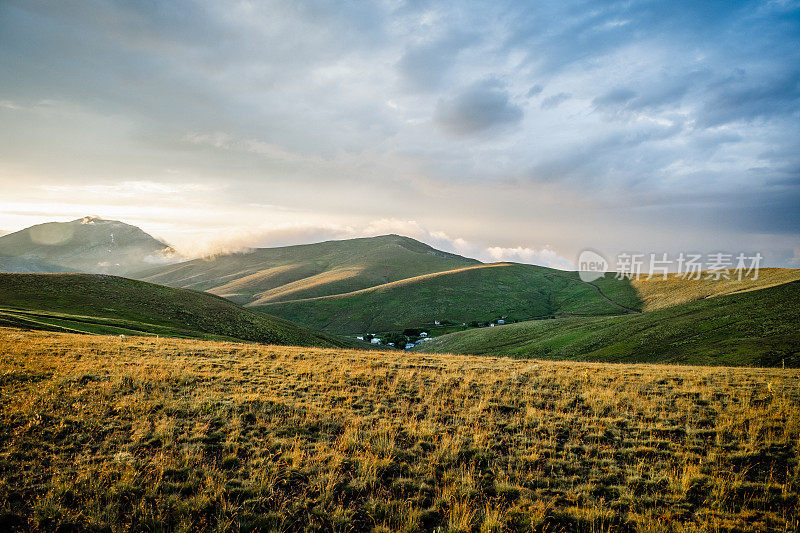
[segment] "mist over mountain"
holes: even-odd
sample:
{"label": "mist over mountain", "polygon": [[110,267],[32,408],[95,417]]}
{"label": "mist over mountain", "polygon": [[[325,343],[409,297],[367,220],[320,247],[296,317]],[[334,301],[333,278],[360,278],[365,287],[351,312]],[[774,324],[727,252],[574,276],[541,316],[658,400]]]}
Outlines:
{"label": "mist over mountain", "polygon": [[125,274],[175,260],[176,254],[170,246],[154,238],[137,227],[115,220],[107,220],[94,216],[88,216],[65,223],[51,222],[37,225],[0,237],[0,269],[11,272],[77,272],[115,274]]}

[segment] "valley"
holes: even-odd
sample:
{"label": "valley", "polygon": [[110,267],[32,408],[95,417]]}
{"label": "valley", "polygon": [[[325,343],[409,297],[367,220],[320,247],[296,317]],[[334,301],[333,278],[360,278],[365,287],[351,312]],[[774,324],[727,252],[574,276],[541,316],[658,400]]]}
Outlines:
{"label": "valley", "polygon": [[[142,334],[288,344],[367,347],[370,340],[384,347],[429,352],[617,362],[672,362],[709,365],[799,366],[796,305],[800,269],[763,268],[756,278],[724,279],[702,271],[698,280],[675,276],[631,279],[610,273],[587,283],[577,273],[521,263],[487,263],[441,251],[408,237],[389,235],[244,251],[188,260],[173,256],[159,265],[137,270],[145,259],[133,253],[147,242],[150,250],[171,248],[123,222],[86,217],[70,223],[46,224],[0,237],[0,250],[17,252],[0,265],[26,274],[0,274],[0,319],[3,324],[36,329],[93,333]],[[87,274],[56,274],[79,264],[87,272],[103,273],[105,266],[86,266],[98,253],[117,255],[119,271],[130,272],[126,278]],[[43,231],[70,235],[52,248],[36,241]],[[115,230],[115,249],[105,246]]]}

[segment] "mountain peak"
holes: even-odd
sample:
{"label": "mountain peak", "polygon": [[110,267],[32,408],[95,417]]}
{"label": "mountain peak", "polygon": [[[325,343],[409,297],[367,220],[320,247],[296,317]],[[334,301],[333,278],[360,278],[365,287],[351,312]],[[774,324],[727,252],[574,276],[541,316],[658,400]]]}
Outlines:
{"label": "mountain peak", "polygon": [[[89,216],[85,216],[81,219],[79,219],[81,224],[93,224],[96,222],[102,221],[101,217],[97,215],[87,215]],[[76,221],[73,222],[77,222],[77,219]]]}
{"label": "mountain peak", "polygon": [[168,262],[174,254],[174,250],[137,227],[115,220],[106,220],[94,214],[67,222],[51,222],[40,224],[0,237],[0,255],[24,260],[25,264],[46,263],[56,270],[92,273],[121,274]]}

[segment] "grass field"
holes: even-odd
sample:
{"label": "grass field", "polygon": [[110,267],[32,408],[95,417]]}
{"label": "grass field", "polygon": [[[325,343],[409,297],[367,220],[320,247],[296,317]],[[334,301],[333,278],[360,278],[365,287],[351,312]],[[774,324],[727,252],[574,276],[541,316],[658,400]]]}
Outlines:
{"label": "grass field", "polygon": [[793,282],[773,287],[691,302],[655,311],[614,317],[576,318],[532,321],[492,328],[475,329],[444,335],[419,346],[414,350],[433,353],[453,353],[518,357],[616,362],[652,362],[712,365],[787,366],[800,367],[800,282]]}
{"label": "grass field", "polygon": [[611,275],[592,284],[582,282],[576,272],[567,272],[536,266],[511,263],[496,263],[465,267],[454,270],[419,276],[350,293],[310,299],[269,303],[254,308],[315,329],[344,334],[396,331],[411,327],[431,327],[436,319],[459,324],[472,321],[487,322],[503,318],[509,321],[572,315],[577,316],[616,315],[638,310],[638,295],[628,280],[616,280]]}
{"label": "grass field", "polygon": [[218,530],[313,531],[677,531],[795,531],[799,529],[800,372],[792,370],[546,362],[485,357],[443,356],[284,347],[138,337],[121,342],[118,338],[0,329],[0,529]]}
{"label": "grass field", "polygon": [[201,292],[171,288],[113,276],[81,274],[0,274],[0,325],[20,326],[35,329],[51,329],[91,333],[137,335],[158,335],[219,340],[240,340],[278,344],[309,345],[335,347],[354,347],[361,343],[314,332],[278,318],[248,310],[222,298]]}

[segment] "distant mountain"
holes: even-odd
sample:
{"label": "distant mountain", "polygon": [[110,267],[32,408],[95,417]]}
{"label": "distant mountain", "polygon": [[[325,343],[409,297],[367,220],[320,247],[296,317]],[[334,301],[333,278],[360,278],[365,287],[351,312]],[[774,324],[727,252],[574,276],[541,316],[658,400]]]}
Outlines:
{"label": "distant mountain", "polygon": [[168,245],[155,239],[137,227],[113,220],[105,220],[98,217],[86,217],[65,223],[52,222],[37,225],[0,237],[0,270],[15,272],[46,272],[71,271],[75,272],[125,274],[168,261],[174,252]]}
{"label": "distant mountain", "polygon": [[395,235],[387,235],[378,237],[333,241],[304,245],[257,249],[247,252],[222,255],[154,268],[134,274],[135,278],[164,285],[208,291],[241,304],[260,305],[275,302],[345,293],[389,283],[415,276],[481,264],[479,261],[440,251],[411,238]]}
{"label": "distant mountain", "polygon": [[10,326],[95,333],[159,335],[206,339],[251,341],[275,344],[334,347],[355,347],[361,343],[318,333],[275,317],[245,309],[227,300],[207,293],[161,286],[114,276],[82,274],[0,274],[0,326]]}
{"label": "distant mountain", "polygon": [[55,265],[34,259],[4,256],[0,255],[0,272],[19,273],[60,273],[70,271],[66,267]]}
{"label": "distant mountain", "polygon": [[800,282],[795,281],[766,288],[693,301],[644,313],[613,317],[570,318],[531,321],[492,328],[482,328],[453,333],[436,338],[417,347],[415,351],[430,353],[448,353],[564,360],[582,360],[604,362],[638,362],[744,366],[785,366],[800,367],[800,305]]}

